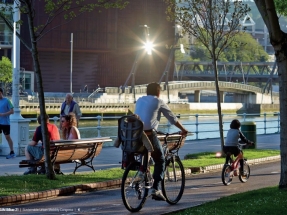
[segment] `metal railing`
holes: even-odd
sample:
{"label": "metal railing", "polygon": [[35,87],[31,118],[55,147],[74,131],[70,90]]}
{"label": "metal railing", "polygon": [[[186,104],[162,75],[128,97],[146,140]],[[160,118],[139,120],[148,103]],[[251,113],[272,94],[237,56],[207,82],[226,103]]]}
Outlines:
{"label": "metal railing", "polygon": [[[252,121],[256,124],[261,125],[257,127],[256,128],[256,134],[261,134],[280,133],[280,113],[278,112],[273,112],[275,113],[251,114],[245,114],[247,113],[239,114],[226,114],[222,115],[223,118],[223,125],[227,125],[224,130],[225,132],[229,130],[229,127],[231,120],[228,121],[224,120],[225,116],[226,117],[230,119],[230,117],[239,118],[237,117],[242,117],[241,122]],[[194,133],[195,133],[195,140],[200,139],[199,134],[204,132],[205,133],[218,132],[218,137],[220,137],[219,134],[219,129],[215,130],[205,130],[207,129],[201,130],[199,128],[200,126],[213,125],[219,125],[218,121],[216,122],[200,122],[199,118],[201,117],[199,116],[216,116],[214,115],[202,115],[196,114],[195,117],[196,120],[194,124],[195,126],[195,131],[190,131]],[[254,120],[254,117],[258,118]],[[273,128],[272,132],[267,132],[272,130]],[[189,124],[185,124],[185,126],[187,125]],[[259,131],[263,130],[263,132]]]}
{"label": "metal railing", "polygon": [[[218,115],[214,114],[186,114],[182,115],[178,115],[183,125],[191,132],[196,135],[190,137],[190,140],[195,139],[193,140],[212,138],[219,138]],[[242,114],[224,114],[223,117],[224,132],[226,133],[228,131],[231,120],[235,118],[239,119],[242,122],[249,121],[253,121],[256,125],[256,134],[265,134],[280,133],[280,112],[274,112],[272,113],[267,113],[259,114],[261,113],[249,114],[244,113]],[[79,129],[82,137],[93,137],[91,136],[83,136],[82,133],[88,132],[89,130],[94,137],[108,136],[112,138],[115,138],[117,134],[117,120],[120,116],[114,117],[106,117],[98,116],[96,117],[82,117],[80,121],[80,125]],[[167,121],[160,124],[158,130],[164,130],[162,131],[173,132],[179,129],[173,126]],[[81,122],[87,121],[86,120],[90,121],[92,125],[85,126],[81,127]],[[54,117],[49,119],[55,123],[55,124],[59,124],[59,117]],[[105,125],[103,124],[108,121],[113,121],[112,125]],[[31,122],[36,121],[36,118],[29,118]],[[29,130],[31,136],[35,130]]]}

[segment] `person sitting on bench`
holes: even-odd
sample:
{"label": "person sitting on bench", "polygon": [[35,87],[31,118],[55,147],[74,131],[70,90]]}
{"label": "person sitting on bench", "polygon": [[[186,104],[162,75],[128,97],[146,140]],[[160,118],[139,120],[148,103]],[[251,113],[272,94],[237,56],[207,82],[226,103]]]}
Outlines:
{"label": "person sitting on bench", "polygon": [[[44,146],[42,142],[42,144],[38,144],[40,141],[43,142],[43,138],[41,129],[41,125],[36,128],[36,129],[31,142],[25,147],[25,155],[27,160],[41,160],[44,154]],[[60,136],[59,131],[56,125],[54,124],[49,123],[49,117],[47,113],[45,117],[47,123],[48,133],[49,133],[50,141],[53,140],[60,140]],[[35,167],[29,167],[27,171],[24,172],[24,175],[33,174],[37,173],[37,168]],[[40,114],[37,118],[38,123],[41,124],[41,119]],[[42,170],[44,174],[44,166],[41,168]]]}
{"label": "person sitting on bench", "polygon": [[71,111],[68,115],[64,116],[61,117],[62,131],[62,138],[65,140],[77,139],[81,139],[79,129],[78,131],[77,124],[77,119],[74,113],[72,112]]}

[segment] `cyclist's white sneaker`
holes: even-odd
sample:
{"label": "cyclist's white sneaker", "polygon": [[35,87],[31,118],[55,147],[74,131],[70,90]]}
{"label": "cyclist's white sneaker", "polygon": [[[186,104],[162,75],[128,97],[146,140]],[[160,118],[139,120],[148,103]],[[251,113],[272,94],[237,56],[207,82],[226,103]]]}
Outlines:
{"label": "cyclist's white sneaker", "polygon": [[146,180],[145,179],[145,174],[141,171],[139,171],[138,174],[134,180],[134,181],[138,182]]}
{"label": "cyclist's white sneaker", "polygon": [[159,200],[167,201],[166,200],[166,199],[162,193],[162,191],[161,190],[157,190],[153,188],[151,190],[152,199]]}

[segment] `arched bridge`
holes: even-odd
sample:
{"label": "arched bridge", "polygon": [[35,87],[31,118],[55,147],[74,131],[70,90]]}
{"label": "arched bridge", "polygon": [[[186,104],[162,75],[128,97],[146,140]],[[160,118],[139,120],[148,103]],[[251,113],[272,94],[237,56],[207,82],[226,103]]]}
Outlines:
{"label": "arched bridge", "polygon": [[[237,82],[242,83],[257,82],[261,82],[266,83],[271,81],[274,82],[278,82],[278,76],[277,67],[274,62],[217,62],[218,71],[218,75],[219,81]],[[180,61],[176,61],[175,64],[174,80],[178,80],[179,81],[183,80],[206,81],[213,81],[215,76],[213,67],[211,62],[200,62]]]}
{"label": "arched bridge", "polygon": [[[264,92],[261,88],[245,84],[230,82],[225,82],[219,81],[220,98],[221,102],[225,102],[224,101],[225,92],[229,92],[234,94],[234,102],[243,103],[254,103],[252,104],[261,103],[279,103],[279,93],[275,92],[269,93]],[[215,81],[173,81],[168,83],[168,91],[166,85],[163,81],[161,84],[162,91],[161,93],[161,97],[168,97],[169,102],[170,101],[178,99],[178,92],[187,92],[194,91],[194,102],[200,102],[200,94],[202,90],[215,90]],[[131,86],[126,87],[123,92],[121,88],[111,87],[106,87],[104,91],[108,94],[116,94],[120,97],[124,97],[127,99],[131,99],[133,94],[135,100],[141,96],[146,94],[146,84],[144,85],[139,85],[135,86],[134,92]]]}
{"label": "arched bridge", "polygon": [[[213,81],[181,81],[177,82],[169,82],[169,89],[170,91],[175,90],[181,91],[200,90],[215,90],[215,82]],[[248,93],[263,93],[262,89],[261,88],[250,85],[238,83],[230,82],[219,81],[219,90],[221,91],[239,93],[243,94]],[[279,93],[272,92],[274,93],[272,94],[279,96]],[[163,83],[162,85],[162,89],[166,89]],[[264,93],[267,94],[269,93]]]}

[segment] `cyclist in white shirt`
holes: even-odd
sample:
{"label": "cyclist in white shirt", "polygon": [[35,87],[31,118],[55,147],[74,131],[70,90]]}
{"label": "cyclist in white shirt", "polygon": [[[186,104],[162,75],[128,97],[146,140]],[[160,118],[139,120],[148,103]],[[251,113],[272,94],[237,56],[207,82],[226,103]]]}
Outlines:
{"label": "cyclist in white shirt", "polygon": [[147,87],[147,95],[142,97],[137,100],[135,109],[135,113],[140,117],[144,124],[144,130],[153,145],[154,150],[151,155],[155,163],[154,171],[153,175],[154,181],[152,190],[152,194],[155,199],[160,200],[166,200],[162,193],[159,189],[159,185],[164,176],[165,161],[163,149],[161,144],[157,136],[156,130],[157,130],[160,121],[161,113],[169,120],[169,122],[177,127],[181,130],[181,134],[186,136],[188,132],[178,120],[176,116],[172,112],[168,106],[163,100],[159,98],[161,86],[157,83],[150,83]]}

